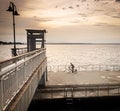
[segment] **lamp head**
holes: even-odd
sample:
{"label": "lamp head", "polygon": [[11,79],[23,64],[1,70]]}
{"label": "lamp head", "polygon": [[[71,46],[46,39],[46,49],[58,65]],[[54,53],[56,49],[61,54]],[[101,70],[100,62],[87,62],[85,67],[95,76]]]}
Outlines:
{"label": "lamp head", "polygon": [[14,13],[14,15],[19,16],[20,15],[17,11],[17,9]]}
{"label": "lamp head", "polygon": [[12,9],[11,4],[8,9],[6,11],[12,12],[13,11],[13,7]]}

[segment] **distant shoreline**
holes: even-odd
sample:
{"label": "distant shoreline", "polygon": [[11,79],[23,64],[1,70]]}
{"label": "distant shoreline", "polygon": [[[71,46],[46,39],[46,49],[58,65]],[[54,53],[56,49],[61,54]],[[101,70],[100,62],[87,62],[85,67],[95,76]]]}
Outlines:
{"label": "distant shoreline", "polygon": [[[6,42],[0,41],[0,45],[11,45],[15,43],[12,42]],[[17,44],[22,45],[25,43],[20,42],[16,42],[16,46]]]}
{"label": "distant shoreline", "polygon": [[[120,43],[47,43],[47,42],[44,44],[49,45],[120,45]],[[11,42],[6,42],[0,41],[0,45],[13,45],[15,43]],[[16,42],[16,45],[26,45],[28,43]],[[39,45],[38,43],[37,45]]]}

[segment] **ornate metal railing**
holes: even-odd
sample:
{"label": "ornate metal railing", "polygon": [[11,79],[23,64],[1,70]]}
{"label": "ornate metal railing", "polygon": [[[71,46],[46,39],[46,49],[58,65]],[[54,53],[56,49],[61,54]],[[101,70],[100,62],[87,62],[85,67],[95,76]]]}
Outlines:
{"label": "ornate metal railing", "polygon": [[[74,67],[76,68],[74,69],[77,69],[78,72],[83,71],[120,71],[120,65],[79,65]],[[52,71],[57,72],[62,71],[66,72],[70,72],[69,65],[55,65],[49,66],[48,64],[48,71]]]}
{"label": "ornate metal railing", "polygon": [[12,58],[8,60],[2,61],[0,63],[0,111],[4,109],[6,107],[19,91],[29,78],[31,75],[42,62],[46,57],[45,50],[46,49],[42,49],[38,50],[31,52],[15,57]]}
{"label": "ornate metal railing", "polygon": [[[18,56],[19,55],[27,53],[28,51],[27,47],[23,47],[25,48],[16,48],[16,52]],[[13,57],[14,55],[14,48],[11,48],[11,51]],[[36,50],[40,50],[40,48],[36,48]]]}

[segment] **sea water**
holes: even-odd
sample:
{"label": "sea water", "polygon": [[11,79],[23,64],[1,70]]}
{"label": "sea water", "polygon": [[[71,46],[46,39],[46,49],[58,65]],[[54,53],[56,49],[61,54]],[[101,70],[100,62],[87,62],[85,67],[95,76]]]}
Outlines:
{"label": "sea water", "polygon": [[[120,45],[46,45],[46,54],[47,58],[48,66],[59,65],[67,65],[71,62],[75,65],[120,65]],[[3,60],[8,59],[12,57],[11,51],[12,45],[0,45],[0,61]],[[25,45],[19,45],[16,47],[22,47],[22,48],[27,46]]]}

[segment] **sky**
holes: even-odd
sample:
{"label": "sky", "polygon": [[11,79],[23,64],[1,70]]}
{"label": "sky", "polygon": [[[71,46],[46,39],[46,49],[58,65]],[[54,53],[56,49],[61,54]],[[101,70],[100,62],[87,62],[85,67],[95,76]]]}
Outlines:
{"label": "sky", "polygon": [[[49,42],[60,42],[67,43],[65,42],[80,43],[120,43],[120,0],[11,0],[16,5],[18,13],[21,15],[19,16],[15,16],[16,34],[16,41],[21,42],[26,42],[27,35],[26,33],[26,29],[35,29],[42,30],[46,29],[47,30],[46,37],[46,41]],[[13,41],[13,27],[12,18],[12,14],[13,13],[5,11],[8,9],[9,5],[9,0],[0,0],[0,41]]]}

